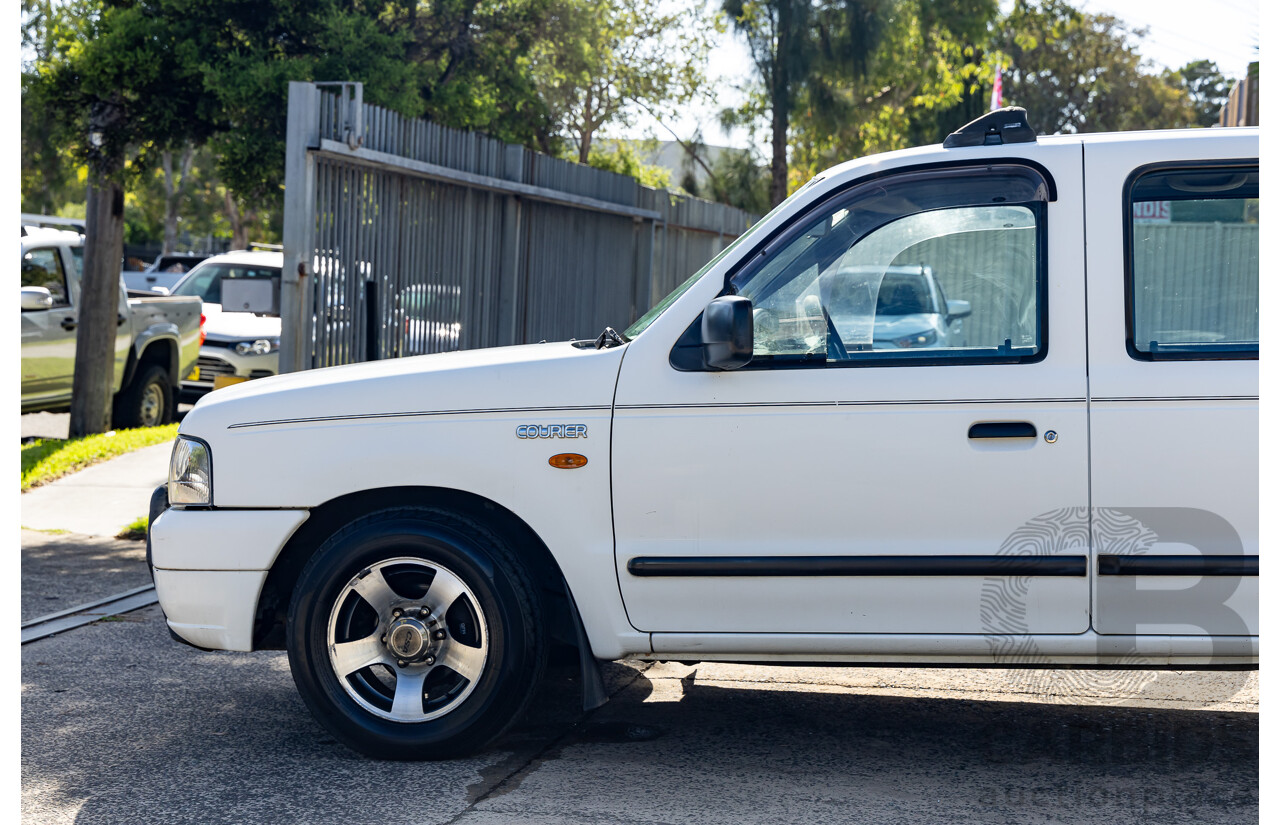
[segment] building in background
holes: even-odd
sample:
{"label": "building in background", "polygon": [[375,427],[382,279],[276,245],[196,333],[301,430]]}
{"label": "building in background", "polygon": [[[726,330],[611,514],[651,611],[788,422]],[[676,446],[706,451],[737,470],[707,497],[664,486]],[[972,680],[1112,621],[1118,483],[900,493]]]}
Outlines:
{"label": "building in background", "polygon": [[1258,61],[1249,64],[1246,79],[1237,82],[1231,91],[1227,105],[1220,112],[1219,126],[1259,126],[1258,105]]}

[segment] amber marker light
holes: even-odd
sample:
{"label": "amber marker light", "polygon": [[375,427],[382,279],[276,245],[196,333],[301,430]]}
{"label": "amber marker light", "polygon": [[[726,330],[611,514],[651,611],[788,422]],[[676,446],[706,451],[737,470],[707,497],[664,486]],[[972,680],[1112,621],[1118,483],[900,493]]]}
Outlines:
{"label": "amber marker light", "polygon": [[570,453],[563,453],[552,456],[549,460],[549,464],[553,467],[563,469],[574,469],[582,467],[586,465],[588,461],[586,456],[580,454]]}

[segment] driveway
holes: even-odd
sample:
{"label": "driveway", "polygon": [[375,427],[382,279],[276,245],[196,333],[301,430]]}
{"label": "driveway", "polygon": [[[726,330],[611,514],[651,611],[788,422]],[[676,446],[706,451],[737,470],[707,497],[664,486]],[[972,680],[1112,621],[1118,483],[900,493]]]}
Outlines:
{"label": "driveway", "polygon": [[389,763],[359,757],[337,743],[311,718],[295,692],[284,653],[202,653],[169,640],[158,608],[152,607],[26,645],[22,650],[22,815],[24,823],[507,823],[958,823],[1229,823],[1257,821],[1258,745],[1257,684],[1253,674],[1189,673],[1115,680],[1108,672],[1003,671],[888,670],[623,663],[605,667],[611,701],[590,715],[580,713],[575,668],[556,668],[525,721],[486,752],[469,759],[438,763]]}

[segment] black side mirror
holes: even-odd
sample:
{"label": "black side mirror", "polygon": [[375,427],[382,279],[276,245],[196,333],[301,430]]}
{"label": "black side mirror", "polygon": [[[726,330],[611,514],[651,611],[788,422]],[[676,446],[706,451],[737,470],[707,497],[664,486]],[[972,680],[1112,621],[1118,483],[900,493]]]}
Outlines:
{"label": "black side mirror", "polygon": [[719,370],[731,370],[740,368],[750,362],[753,354],[754,322],[751,300],[740,296],[723,296],[713,300],[705,309],[702,317],[701,334],[704,364],[707,368]]}

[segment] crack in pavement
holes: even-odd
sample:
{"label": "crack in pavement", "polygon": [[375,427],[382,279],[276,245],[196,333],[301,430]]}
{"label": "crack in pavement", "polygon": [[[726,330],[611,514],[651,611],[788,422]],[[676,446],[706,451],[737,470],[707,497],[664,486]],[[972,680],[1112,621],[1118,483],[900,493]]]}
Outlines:
{"label": "crack in pavement", "polygon": [[[454,825],[472,812],[481,803],[507,794],[517,789],[526,777],[544,763],[554,758],[556,754],[568,744],[601,709],[608,707],[612,699],[629,688],[656,665],[649,661],[608,696],[606,702],[598,707],[583,713],[561,733],[553,737],[544,745],[526,758],[518,757],[498,763],[497,768],[505,774],[494,784],[470,800],[465,808],[443,825]],[[505,771],[513,762],[517,763],[509,773]],[[477,786],[484,785],[482,780]]]}

